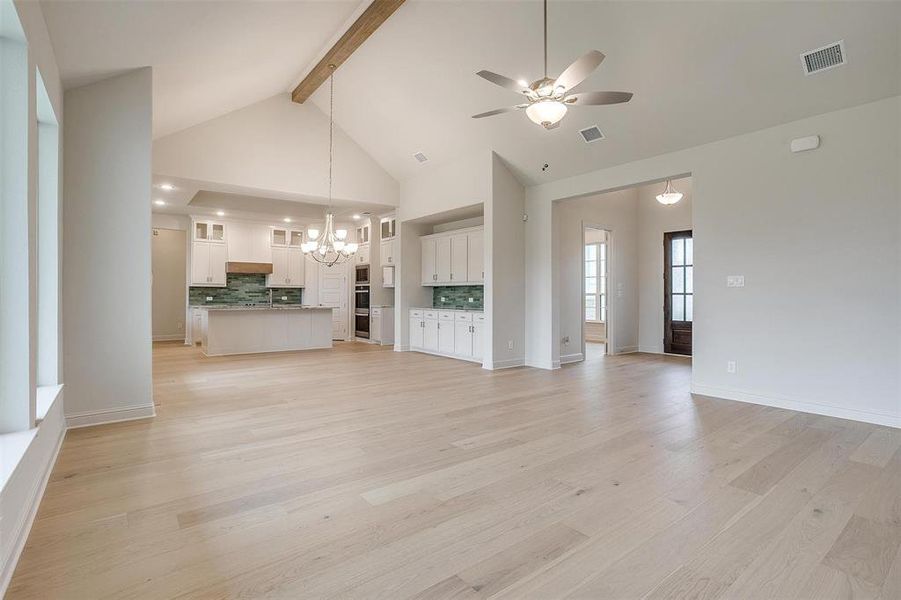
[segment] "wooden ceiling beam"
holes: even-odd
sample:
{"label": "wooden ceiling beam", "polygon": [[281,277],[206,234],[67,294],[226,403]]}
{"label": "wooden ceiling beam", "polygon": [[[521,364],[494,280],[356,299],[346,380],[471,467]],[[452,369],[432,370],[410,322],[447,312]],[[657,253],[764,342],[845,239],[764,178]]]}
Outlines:
{"label": "wooden ceiling beam", "polygon": [[383,23],[403,4],[405,0],[373,0],[372,2],[317,64],[292,92],[292,101],[299,103],[305,102],[329,76],[331,71],[328,65],[333,65],[337,68],[351,56],[379,26]]}

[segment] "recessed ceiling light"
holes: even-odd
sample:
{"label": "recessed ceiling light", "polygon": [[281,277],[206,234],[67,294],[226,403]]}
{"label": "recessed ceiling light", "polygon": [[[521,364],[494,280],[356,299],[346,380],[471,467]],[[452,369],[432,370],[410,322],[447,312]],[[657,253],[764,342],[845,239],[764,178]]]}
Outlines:
{"label": "recessed ceiling light", "polygon": [[166,191],[171,191],[175,189],[175,186],[171,184],[167,183],[163,183],[159,185],[159,188]]}
{"label": "recessed ceiling light", "polygon": [[225,212],[220,210],[216,212],[217,216],[221,217],[225,216]]}
{"label": "recessed ceiling light", "polygon": [[355,214],[351,217],[355,220],[359,220],[361,217],[361,215],[357,214]]}
{"label": "recessed ceiling light", "polygon": [[165,206],[166,204],[166,202],[164,200],[158,199],[154,201],[154,204],[158,206]]}
{"label": "recessed ceiling light", "polygon": [[287,217],[282,220],[286,223],[290,223],[291,221],[291,219]]}

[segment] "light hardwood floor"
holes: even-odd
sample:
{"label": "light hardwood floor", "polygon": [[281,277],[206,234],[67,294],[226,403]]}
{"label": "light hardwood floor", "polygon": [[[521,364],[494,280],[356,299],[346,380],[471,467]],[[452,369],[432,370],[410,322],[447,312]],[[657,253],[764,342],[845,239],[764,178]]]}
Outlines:
{"label": "light hardwood floor", "polygon": [[524,368],[489,373],[469,363],[357,344],[343,344],[330,351],[205,359],[198,350],[169,343],[154,348],[154,380],[160,416],[152,420],[74,430],[68,434],[10,589],[8,598],[488,598],[901,598],[901,431],[687,394],[690,367],[685,359],[639,355],[608,357],[589,352],[590,360],[552,372]]}

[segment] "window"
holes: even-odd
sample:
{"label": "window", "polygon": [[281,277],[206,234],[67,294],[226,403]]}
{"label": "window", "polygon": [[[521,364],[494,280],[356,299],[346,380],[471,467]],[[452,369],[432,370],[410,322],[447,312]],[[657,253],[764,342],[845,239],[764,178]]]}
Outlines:
{"label": "window", "polygon": [[672,321],[692,322],[693,318],[693,241],[690,236],[671,239],[671,299]]}
{"label": "window", "polygon": [[585,280],[584,284],[585,292],[585,321],[606,322],[606,296],[607,262],[606,243],[602,242],[585,244],[584,264]]}

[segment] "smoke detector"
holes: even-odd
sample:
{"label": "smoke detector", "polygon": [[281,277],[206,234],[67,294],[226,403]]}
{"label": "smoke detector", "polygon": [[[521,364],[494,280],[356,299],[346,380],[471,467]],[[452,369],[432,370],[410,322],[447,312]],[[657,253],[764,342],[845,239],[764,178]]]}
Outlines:
{"label": "smoke detector", "polygon": [[834,68],[846,64],[846,55],[844,45],[844,40],[839,41],[816,49],[801,54],[801,59],[805,75],[809,75]]}

